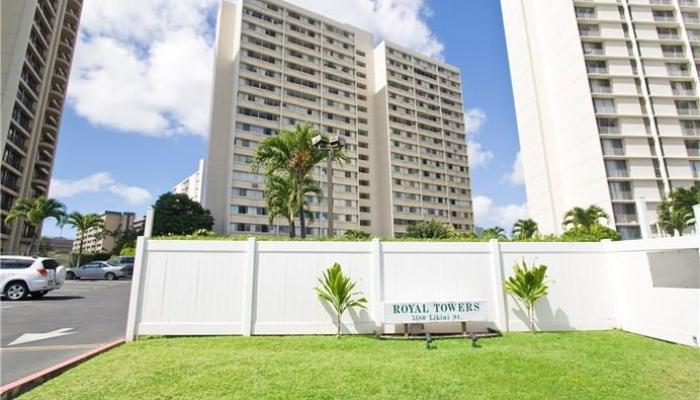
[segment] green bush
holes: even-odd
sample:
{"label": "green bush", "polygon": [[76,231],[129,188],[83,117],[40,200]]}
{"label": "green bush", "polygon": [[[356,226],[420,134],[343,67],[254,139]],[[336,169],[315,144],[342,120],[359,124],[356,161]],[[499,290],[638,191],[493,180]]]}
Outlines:
{"label": "green bush", "polygon": [[[111,253],[83,253],[80,258],[80,264],[83,265],[93,261],[104,261],[108,260],[112,257]],[[78,253],[71,253],[70,259],[69,266],[73,267],[77,266]]]}
{"label": "green bush", "polygon": [[367,240],[371,238],[371,235],[363,231],[350,229],[351,230],[346,230],[343,236],[344,239],[355,241],[362,241]]}
{"label": "green bush", "polygon": [[596,242],[605,239],[609,239],[617,241],[621,239],[621,235],[613,229],[597,224],[595,224],[588,228],[581,226],[571,228],[562,234],[560,240],[566,242]]}
{"label": "green bush", "polygon": [[136,249],[133,247],[126,247],[122,248],[119,254],[121,256],[135,256],[136,254]]}
{"label": "green bush", "polygon": [[442,223],[436,220],[430,220],[428,221],[422,221],[408,227],[405,237],[407,238],[430,239],[444,239],[453,238],[459,236],[451,225]]}

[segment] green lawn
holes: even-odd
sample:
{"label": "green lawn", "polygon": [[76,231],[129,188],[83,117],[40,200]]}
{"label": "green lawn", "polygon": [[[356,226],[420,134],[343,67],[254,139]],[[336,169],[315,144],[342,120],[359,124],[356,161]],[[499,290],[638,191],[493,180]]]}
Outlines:
{"label": "green lawn", "polygon": [[480,340],[481,348],[471,348],[466,340],[443,340],[436,343],[437,348],[427,351],[422,341],[379,340],[369,336],[321,337],[200,337],[148,339],[125,345],[95,358],[27,393],[20,399],[221,399],[225,398],[256,399],[261,398],[284,399],[626,399],[697,399],[700,395],[700,351],[617,331],[525,334],[516,333],[500,338]]}

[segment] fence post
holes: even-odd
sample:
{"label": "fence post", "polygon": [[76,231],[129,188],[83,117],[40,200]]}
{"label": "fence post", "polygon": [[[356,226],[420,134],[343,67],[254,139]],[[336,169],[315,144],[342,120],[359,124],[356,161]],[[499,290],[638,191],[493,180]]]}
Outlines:
{"label": "fence post", "polygon": [[251,336],[253,329],[253,316],[255,284],[255,279],[257,260],[257,243],[255,238],[252,237],[247,239],[247,245],[245,271],[244,286],[243,309],[242,334],[245,336]]}
{"label": "fence post", "polygon": [[383,266],[383,257],[382,244],[379,238],[373,238],[371,244],[371,260],[373,278],[372,281],[372,291],[373,317],[375,324],[375,334],[379,335],[383,333],[382,312],[383,290],[383,281],[384,277]]}
{"label": "fence post", "polygon": [[146,265],[148,241],[147,237],[141,236],[137,238],[136,249],[136,253],[133,270],[127,319],[127,324],[125,336],[126,341],[132,341],[136,339],[138,327],[140,320],[140,314],[143,298],[143,286],[142,282]]}
{"label": "fence post", "polygon": [[152,236],[153,223],[154,217],[154,210],[151,206],[146,212],[144,230],[144,237],[149,238]]}
{"label": "fence post", "polygon": [[496,239],[490,239],[489,244],[491,258],[493,302],[494,318],[498,328],[502,331],[509,331],[507,304],[505,296],[503,271],[500,242]]}
{"label": "fence post", "polygon": [[[693,211],[695,222],[695,232],[699,243],[700,241],[700,204],[693,205]],[[693,338],[696,347],[700,347],[700,319],[698,322],[697,334]],[[698,300],[698,305],[700,308],[700,297]],[[698,250],[700,253],[700,242],[699,244]]]}

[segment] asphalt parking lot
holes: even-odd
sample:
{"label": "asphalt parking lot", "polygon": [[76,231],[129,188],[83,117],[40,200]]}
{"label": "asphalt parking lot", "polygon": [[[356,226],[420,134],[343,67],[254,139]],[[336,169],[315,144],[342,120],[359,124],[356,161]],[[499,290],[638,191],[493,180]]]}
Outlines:
{"label": "asphalt parking lot", "polygon": [[0,329],[1,385],[6,384],[107,343],[124,337],[131,281],[126,279],[117,281],[66,281],[61,289],[49,293],[42,299],[27,299],[15,302],[5,301],[0,302]]}

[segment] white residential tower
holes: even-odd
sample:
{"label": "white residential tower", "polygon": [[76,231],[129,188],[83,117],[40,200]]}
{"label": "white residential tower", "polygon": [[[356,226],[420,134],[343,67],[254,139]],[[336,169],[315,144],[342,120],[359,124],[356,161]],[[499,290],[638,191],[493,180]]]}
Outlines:
{"label": "white residential tower", "polygon": [[674,188],[696,185],[700,182],[700,112],[698,108],[698,71],[696,60],[700,59],[700,9],[697,0],[555,0],[501,0],[516,110],[529,212],[544,232],[559,233],[564,213],[572,207],[596,204],[604,208],[611,216],[610,224],[626,238],[640,237],[640,225],[635,200],[644,206],[653,232],[658,203]]}

